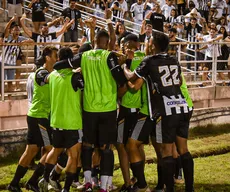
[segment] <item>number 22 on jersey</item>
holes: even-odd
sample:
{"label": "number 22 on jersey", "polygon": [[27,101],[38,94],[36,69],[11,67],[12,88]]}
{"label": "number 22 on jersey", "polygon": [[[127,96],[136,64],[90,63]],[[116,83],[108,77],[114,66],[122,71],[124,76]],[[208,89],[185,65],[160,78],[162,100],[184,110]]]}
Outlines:
{"label": "number 22 on jersey", "polygon": [[[163,66],[160,66],[158,67],[159,71],[159,73],[165,72],[164,73],[161,77],[161,81],[163,86],[165,87],[174,85],[178,85],[180,81],[179,79],[178,72],[178,66],[176,65],[165,66],[167,65]],[[173,75],[170,75],[171,74]]]}

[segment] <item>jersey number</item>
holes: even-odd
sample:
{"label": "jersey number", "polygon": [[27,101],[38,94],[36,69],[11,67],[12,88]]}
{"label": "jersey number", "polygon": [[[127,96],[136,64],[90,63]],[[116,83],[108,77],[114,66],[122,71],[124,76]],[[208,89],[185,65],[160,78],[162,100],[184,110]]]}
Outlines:
{"label": "jersey number", "polygon": [[[178,73],[178,66],[176,65],[170,65],[170,67],[168,66],[159,66],[159,73],[165,72],[161,77],[161,81],[163,86],[165,87],[179,84],[180,80],[179,82]],[[170,72],[172,72],[172,78],[168,78],[170,77]]]}

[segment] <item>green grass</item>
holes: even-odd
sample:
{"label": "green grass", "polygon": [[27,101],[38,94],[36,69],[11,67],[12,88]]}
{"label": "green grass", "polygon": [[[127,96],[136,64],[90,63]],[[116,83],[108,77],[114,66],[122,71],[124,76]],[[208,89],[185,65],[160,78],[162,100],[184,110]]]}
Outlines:
{"label": "green grass", "polygon": [[[195,165],[195,191],[200,192],[230,192],[230,153],[226,154],[220,155],[194,159]],[[16,167],[15,163],[14,165],[10,166],[1,167],[0,178],[0,191],[4,191],[4,187],[9,183],[12,177]],[[146,164],[145,174],[149,185],[152,189],[156,184],[157,180],[156,171],[156,164]],[[114,177],[113,181],[115,185],[120,186],[123,184],[122,176],[120,170],[115,170]],[[29,173],[23,178],[21,183],[23,183],[28,179],[31,174],[30,170]],[[182,192],[184,188],[183,189],[183,185],[177,185],[176,191]],[[24,188],[23,191],[27,191]]]}
{"label": "green grass", "polygon": [[[209,125],[205,127],[198,127],[190,131],[190,139],[188,143],[190,151],[195,158],[194,160],[195,164],[195,190],[199,192],[230,192],[230,125],[213,126]],[[10,158],[8,163],[0,164],[0,191],[4,191],[4,190],[11,180],[15,172],[17,166],[16,162],[18,158]],[[155,163],[146,164],[145,174],[147,181],[151,188],[155,187],[157,180],[156,165]],[[147,144],[145,147],[146,159],[154,160],[156,156],[153,147]],[[114,184],[120,187],[123,183],[123,181],[120,169],[117,169],[114,173]],[[21,180],[22,186],[28,180],[32,173],[32,171],[28,171],[27,175]],[[184,191],[183,185],[177,185],[176,191]],[[115,164],[119,164],[116,150],[115,152]]]}

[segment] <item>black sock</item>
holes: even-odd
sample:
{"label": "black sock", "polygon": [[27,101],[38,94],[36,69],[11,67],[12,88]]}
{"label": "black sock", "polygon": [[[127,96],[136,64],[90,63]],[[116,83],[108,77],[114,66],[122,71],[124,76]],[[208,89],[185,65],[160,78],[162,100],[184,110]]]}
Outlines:
{"label": "black sock", "polygon": [[164,183],[166,186],[166,191],[169,192],[173,192],[174,190],[174,181],[173,177],[174,173],[174,160],[172,156],[168,156],[163,158],[162,157],[162,162],[163,178]]}
{"label": "black sock", "polygon": [[55,166],[51,173],[50,178],[54,181],[58,181],[61,175],[62,174],[57,173],[55,169]]}
{"label": "black sock", "polygon": [[69,190],[71,185],[75,177],[75,173],[67,172],[66,173],[66,179],[64,187],[64,190],[65,188],[68,192]]}
{"label": "black sock", "polygon": [[163,172],[162,167],[162,165],[159,165],[158,163],[157,167],[158,181],[156,188],[157,189],[163,189],[164,188],[164,184],[162,170]]}
{"label": "black sock", "polygon": [[31,178],[30,178],[28,182],[36,185],[38,182],[39,177],[41,177],[43,175],[44,171],[44,165],[39,162],[39,163]]}
{"label": "black sock", "polygon": [[81,167],[77,167],[77,168],[74,180],[75,182],[79,182],[79,178],[81,169]]}
{"label": "black sock", "polygon": [[179,157],[174,159],[175,163],[175,178],[177,179],[181,179],[182,177],[182,167],[181,160],[180,156],[177,156]]}
{"label": "black sock", "polygon": [[185,191],[187,192],[191,192],[195,189],[193,187],[194,181],[194,164],[193,159],[190,153],[188,152],[182,155],[181,156],[181,160],[184,174],[185,182]]}
{"label": "black sock", "polygon": [[18,185],[21,178],[23,178],[26,173],[28,169],[28,167],[24,167],[20,165],[18,165],[13,179],[10,184],[10,185],[15,186],[17,186]]}
{"label": "black sock", "polygon": [[140,162],[132,163],[130,164],[130,168],[131,168],[134,175],[137,179],[137,184],[138,188],[142,189],[146,187],[147,185],[145,178],[144,171],[144,161],[138,161]]}
{"label": "black sock", "polygon": [[49,177],[51,172],[55,166],[55,165],[47,163],[45,163],[44,174],[44,178],[46,182],[49,182]]}
{"label": "black sock", "polygon": [[96,165],[98,166],[94,166],[92,169],[92,177],[98,177],[98,176],[100,172],[100,165]]}

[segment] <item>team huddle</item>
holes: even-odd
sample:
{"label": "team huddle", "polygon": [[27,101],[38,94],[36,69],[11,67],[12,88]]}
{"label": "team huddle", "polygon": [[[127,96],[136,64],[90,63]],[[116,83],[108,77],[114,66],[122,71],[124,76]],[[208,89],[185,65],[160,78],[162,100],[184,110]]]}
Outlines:
{"label": "team huddle", "polygon": [[[164,34],[156,31],[146,45],[146,53],[140,52],[140,45],[137,35],[129,34],[122,39],[120,45],[122,53],[117,53],[112,51],[115,44],[114,39],[114,33],[111,21],[107,21],[109,31],[101,30],[96,35],[92,44],[83,44],[75,56],[70,48],[64,47],[59,50],[52,46],[46,46],[41,55],[42,67],[38,68],[32,76],[33,87],[32,102],[27,117],[28,126],[27,147],[20,159],[14,177],[8,187],[8,191],[21,191],[19,184],[20,180],[26,174],[29,164],[42,147],[42,156],[36,169],[25,187],[29,190],[47,192],[51,186],[53,190],[65,192],[70,190],[71,185],[78,182],[79,174],[82,166],[84,175],[84,184],[81,191],[93,191],[98,182],[97,176],[100,172],[100,181],[99,190],[102,192],[111,190],[114,165],[114,157],[113,150],[115,146],[118,152],[124,184],[119,191],[135,192],[150,191],[144,174],[145,155],[143,146],[151,140],[157,155],[158,184],[153,191],[174,191],[174,179],[180,176],[183,168],[185,183],[185,192],[194,192],[193,183],[194,163],[187,146],[189,123],[192,114],[193,106],[179,63],[175,57],[168,56],[166,52],[170,39]],[[66,175],[64,187],[61,187],[58,181],[63,167]],[[130,176],[130,168],[132,172]]]}

